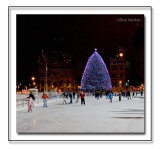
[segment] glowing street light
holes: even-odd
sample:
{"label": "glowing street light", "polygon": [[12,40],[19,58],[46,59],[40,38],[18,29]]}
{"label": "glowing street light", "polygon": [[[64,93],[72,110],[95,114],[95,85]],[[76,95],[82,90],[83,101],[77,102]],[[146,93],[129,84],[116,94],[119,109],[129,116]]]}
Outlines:
{"label": "glowing street light", "polygon": [[35,77],[32,77],[32,81],[36,80],[35,79]]}

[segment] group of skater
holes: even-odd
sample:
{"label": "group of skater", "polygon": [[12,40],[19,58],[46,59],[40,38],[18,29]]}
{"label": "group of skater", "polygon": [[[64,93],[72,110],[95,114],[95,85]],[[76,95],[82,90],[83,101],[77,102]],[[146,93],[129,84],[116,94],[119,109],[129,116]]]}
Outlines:
{"label": "group of skater", "polygon": [[[28,103],[28,112],[30,112],[31,110],[31,113],[34,106],[35,97],[34,96],[32,92],[31,91],[29,95],[30,96],[26,97],[30,99],[27,99]],[[80,96],[81,98],[81,105],[85,105],[85,93],[82,91],[77,93],[77,98],[76,103],[80,102],[79,101]],[[48,94],[44,92],[41,98],[42,100],[43,98],[43,108],[47,108],[47,99],[49,99],[51,98],[47,95]],[[65,98],[68,98],[69,95],[70,100],[69,104],[72,104],[72,96],[74,100],[75,98],[75,92],[72,93],[74,94],[70,93],[68,95],[64,94]],[[67,104],[67,101],[65,100],[64,99],[64,103]]]}
{"label": "group of skater", "polygon": [[[118,96],[119,96],[119,101],[121,101],[121,97],[126,98],[129,100],[130,99],[135,98],[135,94],[137,97],[138,93],[136,90],[136,92],[132,91],[134,92],[130,92],[129,90],[125,91],[117,92],[113,93],[112,91],[106,91],[105,93],[106,99],[110,99],[111,104],[112,103],[112,99],[114,95],[115,97]],[[104,92],[100,91],[97,91],[93,92],[93,97],[94,95],[96,99],[98,99],[102,98],[102,93]],[[143,91],[140,91],[141,96],[143,96]]]}
{"label": "group of skater", "polygon": [[[75,92],[71,93],[73,92],[67,93],[69,92],[64,92],[63,94],[63,98],[65,98],[63,102],[65,104],[72,104],[73,103],[72,98],[74,100],[75,99],[75,95],[76,93]],[[77,93],[77,98],[75,103],[78,103],[79,102],[79,98],[81,98],[81,105],[85,105],[85,94],[82,90],[81,93],[79,90]],[[68,99],[69,97],[70,101],[69,103],[67,103],[66,99]]]}
{"label": "group of skater", "polygon": [[[129,90],[124,92],[124,91],[112,93],[114,92],[110,91],[105,92],[106,99],[109,99],[111,104],[112,102],[113,96],[119,96],[119,101],[121,101],[121,98],[124,97],[128,98],[128,100],[134,98],[136,94],[136,97],[138,93],[136,92],[132,92],[132,94]],[[63,95],[63,98],[65,98],[63,102],[65,104],[72,104],[73,103],[72,98],[74,101],[76,93],[74,92],[69,92],[71,93],[65,92],[61,95]],[[32,111],[32,110],[34,106],[35,97],[34,96],[32,92],[31,92],[27,98],[30,98],[26,100],[28,101],[28,112]],[[85,93],[82,91],[78,91],[77,94],[77,98],[75,103],[78,103],[80,98],[81,98],[81,105],[85,105],[86,104],[85,101]],[[41,98],[42,100],[43,98],[43,108],[47,108],[47,99],[51,99],[50,98],[47,94],[48,93],[44,92]],[[93,91],[93,97],[94,95],[96,99],[102,98],[102,91],[95,91],[94,93]],[[70,98],[70,102],[68,103],[66,99]],[[141,96],[143,96],[143,91],[140,92]]]}
{"label": "group of skater", "polygon": [[[30,99],[27,99],[28,103],[28,112],[30,112],[31,110],[31,113],[34,106],[35,97],[31,91],[29,95],[30,96],[26,97]],[[46,107],[47,109],[47,99],[50,99],[48,95],[46,95],[48,94],[44,92],[41,98],[42,100],[43,98],[43,108],[45,108]]]}

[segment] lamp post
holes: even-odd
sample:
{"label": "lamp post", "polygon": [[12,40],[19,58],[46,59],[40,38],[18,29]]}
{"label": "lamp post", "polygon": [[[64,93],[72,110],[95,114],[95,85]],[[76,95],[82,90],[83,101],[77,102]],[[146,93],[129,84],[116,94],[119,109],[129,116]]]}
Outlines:
{"label": "lamp post", "polygon": [[44,49],[42,49],[42,56],[44,59],[45,63],[46,75],[46,90],[44,89],[45,92],[48,92],[47,79],[47,58],[44,54]]}
{"label": "lamp post", "polygon": [[45,59],[46,63],[46,94],[48,92],[48,88],[47,81],[47,58]]}

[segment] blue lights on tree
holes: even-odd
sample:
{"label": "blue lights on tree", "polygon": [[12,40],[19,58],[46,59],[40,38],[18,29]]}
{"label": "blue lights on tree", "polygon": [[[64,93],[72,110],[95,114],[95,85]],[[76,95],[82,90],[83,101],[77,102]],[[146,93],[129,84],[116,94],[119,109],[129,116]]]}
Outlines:
{"label": "blue lights on tree", "polygon": [[95,51],[89,58],[87,64],[83,73],[82,79],[81,82],[81,90],[87,91],[104,90],[110,90],[112,88],[110,76],[106,66],[102,58],[97,51],[97,49],[95,49]]}

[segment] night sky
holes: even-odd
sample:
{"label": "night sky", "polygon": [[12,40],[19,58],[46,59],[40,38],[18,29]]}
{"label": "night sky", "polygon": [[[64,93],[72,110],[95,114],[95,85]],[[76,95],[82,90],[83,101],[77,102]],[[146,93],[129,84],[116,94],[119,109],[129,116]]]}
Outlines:
{"label": "night sky", "polygon": [[[38,58],[41,54],[42,49],[47,51],[56,50],[68,51],[71,55],[76,63],[77,75],[78,79],[82,78],[81,77],[88,59],[93,53],[95,48],[97,48],[99,53],[102,57],[108,67],[110,57],[116,57],[116,51],[120,46],[126,49],[126,59],[132,64],[134,64],[134,55],[135,51],[134,47],[140,44],[144,45],[144,15],[17,15],[17,83],[21,82],[28,83],[33,75],[37,72]],[[132,19],[130,21],[127,19]]]}

